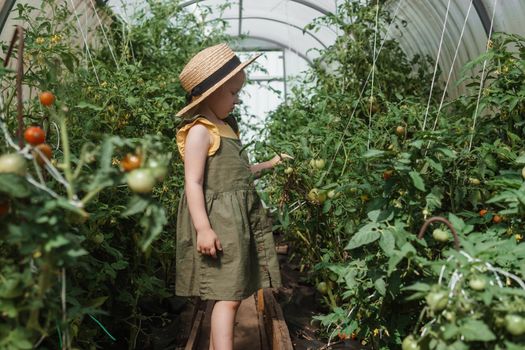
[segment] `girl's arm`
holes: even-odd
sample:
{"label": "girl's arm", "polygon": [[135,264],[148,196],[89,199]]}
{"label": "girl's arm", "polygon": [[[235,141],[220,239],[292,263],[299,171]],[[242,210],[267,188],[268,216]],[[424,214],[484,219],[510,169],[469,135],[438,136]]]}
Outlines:
{"label": "girl's arm", "polygon": [[216,250],[222,250],[222,246],[216,234],[211,227],[206,210],[203,187],[204,174],[208,150],[212,141],[208,130],[205,126],[197,124],[190,129],[185,141],[185,155],[184,159],[185,177],[185,192],[192,221],[197,232],[197,251],[205,255],[209,255],[216,257]]}
{"label": "girl's arm", "polygon": [[274,156],[272,159],[267,161],[255,164],[250,166],[251,173],[257,176],[260,172],[264,170],[271,169],[282,162],[284,160],[288,159],[292,159],[292,157],[286,154],[282,153],[282,154]]}

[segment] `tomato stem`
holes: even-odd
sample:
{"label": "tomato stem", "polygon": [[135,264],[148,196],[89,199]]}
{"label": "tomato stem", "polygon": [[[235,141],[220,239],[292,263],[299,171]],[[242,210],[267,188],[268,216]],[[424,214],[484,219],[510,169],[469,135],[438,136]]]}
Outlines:
{"label": "tomato stem", "polygon": [[102,187],[98,187],[89,192],[82,198],[81,202],[83,205],[84,206],[95,196],[104,188]]}
{"label": "tomato stem", "polygon": [[68,184],[66,188],[68,195],[68,200],[73,200],[74,196],[74,192],[73,181],[74,180],[71,168],[71,159],[67,129],[66,119],[62,112],[59,118],[60,132],[62,140],[62,144],[64,156],[64,173]]}

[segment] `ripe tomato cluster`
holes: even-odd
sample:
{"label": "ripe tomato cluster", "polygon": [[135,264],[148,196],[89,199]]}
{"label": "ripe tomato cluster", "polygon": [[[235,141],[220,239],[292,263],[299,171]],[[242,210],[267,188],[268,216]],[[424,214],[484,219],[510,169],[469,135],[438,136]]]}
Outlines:
{"label": "ripe tomato cluster", "polygon": [[120,161],[120,167],[122,171],[127,173],[126,176],[127,183],[130,189],[135,193],[144,194],[150,193],[157,182],[162,182],[167,174],[167,167],[154,159],[150,159],[145,165],[143,161],[142,155],[129,153]]}
{"label": "ripe tomato cluster", "polygon": [[40,166],[44,166],[45,162],[45,158],[49,160],[52,158],[53,151],[49,144],[45,143],[46,137],[46,133],[41,127],[37,126],[29,126],[24,132],[24,140],[34,148],[33,155]]}
{"label": "ripe tomato cluster", "polygon": [[[492,217],[492,222],[496,224],[497,224],[503,221],[503,217],[497,214],[494,214]],[[487,209],[481,209],[479,212],[479,216],[482,217],[483,217],[490,213],[489,212]]]}

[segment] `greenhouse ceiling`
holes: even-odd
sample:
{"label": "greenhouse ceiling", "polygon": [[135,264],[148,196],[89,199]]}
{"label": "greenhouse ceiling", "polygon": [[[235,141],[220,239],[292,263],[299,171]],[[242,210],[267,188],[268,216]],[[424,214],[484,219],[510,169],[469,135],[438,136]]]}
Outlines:
{"label": "greenhouse ceiling", "polygon": [[[465,64],[485,51],[490,32],[504,32],[525,35],[525,27],[521,24],[525,14],[525,0],[391,0],[385,2],[397,24],[390,27],[387,35],[397,38],[405,52],[410,56],[422,53],[438,59],[443,80],[457,81],[460,71]],[[240,0],[234,1],[212,0],[181,0],[181,5],[191,11],[197,11],[203,7],[213,8],[211,21],[214,15],[229,23],[228,34],[235,37],[242,35],[246,38],[238,44],[237,50],[279,50],[284,52],[285,70],[287,75],[294,75],[301,72],[318,55],[318,51],[332,44],[338,35],[337,30],[326,26],[314,31],[304,29],[306,25],[321,16],[336,12],[341,0],[310,1],[306,0]],[[83,24],[88,28],[91,24],[88,17],[95,17],[94,7],[97,2],[105,2],[124,18],[129,18],[135,9],[147,3],[143,0],[63,0],[84,17]],[[1,40],[6,41],[13,31],[16,13],[10,10],[18,3],[39,4],[39,0],[4,0],[0,10]],[[454,95],[460,92],[455,85],[448,89]]]}

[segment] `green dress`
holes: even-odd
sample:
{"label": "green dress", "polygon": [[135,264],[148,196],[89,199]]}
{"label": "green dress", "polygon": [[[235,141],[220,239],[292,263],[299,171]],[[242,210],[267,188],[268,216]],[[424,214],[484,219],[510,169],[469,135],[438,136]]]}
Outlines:
{"label": "green dress", "polygon": [[196,233],[189,211],[186,195],[182,194],[178,210],[177,223],[176,274],[176,294],[180,296],[199,296],[205,300],[243,300],[261,288],[279,287],[281,282],[279,269],[272,232],[272,224],[254,186],[248,158],[238,138],[227,137],[213,124],[202,116],[185,121],[177,134],[177,140],[182,157],[185,137],[189,128],[197,123],[205,125],[215,140],[207,157],[203,187],[207,212],[212,229],[216,232],[223,248],[216,258],[199,254],[196,250]]}

